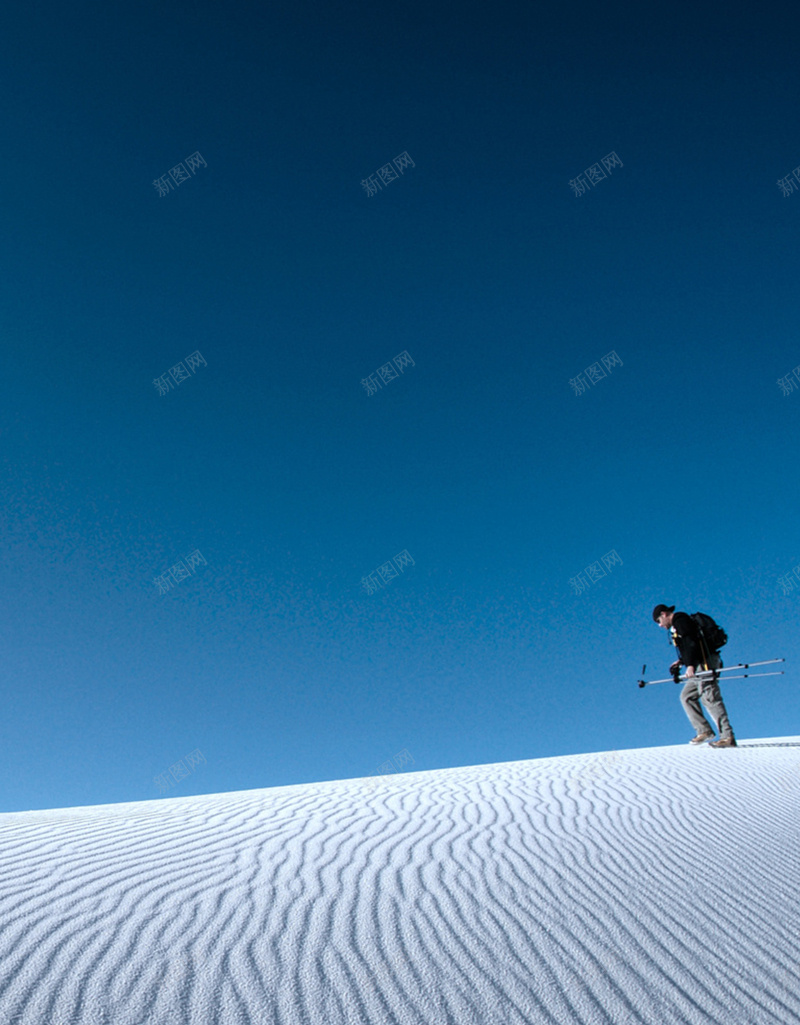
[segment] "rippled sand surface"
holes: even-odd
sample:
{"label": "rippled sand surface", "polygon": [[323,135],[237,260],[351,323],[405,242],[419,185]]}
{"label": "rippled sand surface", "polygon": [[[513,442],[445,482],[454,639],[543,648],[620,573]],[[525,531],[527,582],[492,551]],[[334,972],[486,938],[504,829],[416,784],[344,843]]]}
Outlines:
{"label": "rippled sand surface", "polygon": [[123,805],[0,815],[0,1023],[6,1025],[528,1025],[719,1023],[729,1025],[800,1023],[800,738],[766,738],[726,751],[684,746],[584,755]]}

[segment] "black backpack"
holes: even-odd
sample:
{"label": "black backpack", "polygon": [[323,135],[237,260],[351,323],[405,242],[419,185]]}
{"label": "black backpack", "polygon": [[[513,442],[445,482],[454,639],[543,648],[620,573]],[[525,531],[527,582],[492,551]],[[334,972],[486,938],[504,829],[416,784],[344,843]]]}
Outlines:
{"label": "black backpack", "polygon": [[727,643],[728,639],[727,633],[708,615],[700,612],[696,612],[690,616],[698,628],[701,638],[707,649],[707,653],[717,652],[721,648]]}

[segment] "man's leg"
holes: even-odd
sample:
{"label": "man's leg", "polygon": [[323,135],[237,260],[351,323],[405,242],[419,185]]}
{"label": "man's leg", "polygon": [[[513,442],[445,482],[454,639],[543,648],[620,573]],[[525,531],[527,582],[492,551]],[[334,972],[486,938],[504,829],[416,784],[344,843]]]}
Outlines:
{"label": "man's leg", "polygon": [[721,739],[733,738],[734,734],[732,730],[726,708],[721,695],[719,684],[715,678],[702,685],[700,695],[703,704],[718,726],[719,734]]}
{"label": "man's leg", "polygon": [[[718,675],[699,687],[699,694],[703,704],[713,718],[716,723],[721,740],[732,740],[734,736],[725,705],[722,698],[719,685],[719,677]],[[708,668],[713,670],[721,668],[723,664],[719,653],[712,653],[709,659]]]}
{"label": "man's leg", "polygon": [[683,707],[697,735],[713,733],[713,729],[704,716],[700,702],[699,683],[696,679],[692,678],[685,683],[680,696]]}

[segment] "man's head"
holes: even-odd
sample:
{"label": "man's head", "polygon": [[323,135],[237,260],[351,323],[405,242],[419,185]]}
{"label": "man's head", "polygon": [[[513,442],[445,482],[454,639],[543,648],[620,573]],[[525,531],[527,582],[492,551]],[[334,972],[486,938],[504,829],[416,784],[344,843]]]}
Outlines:
{"label": "man's head", "polygon": [[658,604],[653,611],[653,620],[661,627],[665,629],[670,629],[672,623],[675,606],[667,606],[663,604]]}

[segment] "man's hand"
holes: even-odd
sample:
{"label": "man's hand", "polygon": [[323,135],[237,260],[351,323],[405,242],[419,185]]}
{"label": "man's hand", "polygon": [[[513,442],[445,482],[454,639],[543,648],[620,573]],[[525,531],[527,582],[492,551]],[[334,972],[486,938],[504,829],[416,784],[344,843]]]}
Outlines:
{"label": "man's hand", "polygon": [[687,666],[686,669],[686,675],[689,679],[695,675],[695,668],[692,666]]}
{"label": "man's hand", "polygon": [[680,669],[680,660],[677,660],[671,664],[669,671],[675,683],[679,683]]}

